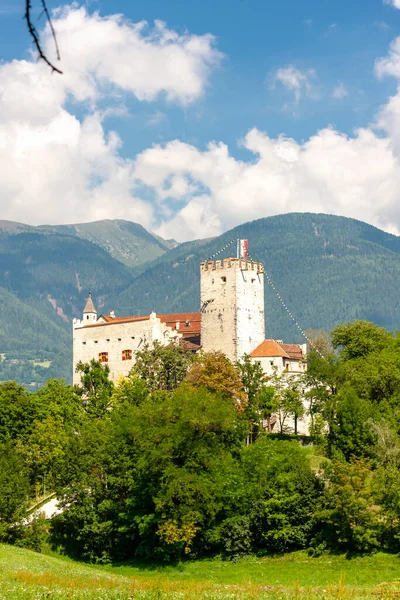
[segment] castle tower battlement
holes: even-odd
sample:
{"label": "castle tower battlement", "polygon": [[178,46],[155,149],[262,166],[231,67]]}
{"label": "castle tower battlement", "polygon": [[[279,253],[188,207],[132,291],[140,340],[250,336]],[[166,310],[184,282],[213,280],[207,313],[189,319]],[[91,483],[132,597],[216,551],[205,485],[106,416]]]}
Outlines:
{"label": "castle tower battlement", "polygon": [[204,351],[220,351],[233,361],[239,360],[244,354],[248,354],[259,344],[265,340],[264,301],[264,268],[261,263],[242,258],[227,258],[222,260],[208,261],[202,262],[200,266],[201,331],[201,344]]}
{"label": "castle tower battlement", "polygon": [[200,272],[206,271],[210,269],[212,270],[219,269],[230,268],[236,263],[238,263],[240,270],[248,270],[257,271],[257,273],[264,273],[264,265],[261,263],[241,258],[225,258],[227,259],[204,261],[200,264]]}

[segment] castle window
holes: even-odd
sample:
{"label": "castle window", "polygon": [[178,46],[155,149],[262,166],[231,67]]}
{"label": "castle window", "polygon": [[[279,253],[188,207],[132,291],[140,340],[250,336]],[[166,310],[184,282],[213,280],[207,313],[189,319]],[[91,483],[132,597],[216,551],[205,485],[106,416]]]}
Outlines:
{"label": "castle window", "polygon": [[108,362],[108,352],[100,352],[99,355],[99,363]]}
{"label": "castle window", "polygon": [[191,324],[190,321],[186,321],[185,323],[185,327],[190,327]]}
{"label": "castle window", "polygon": [[121,338],[118,338],[118,341],[121,341]]}
{"label": "castle window", "polygon": [[271,367],[272,366],[274,365],[274,361],[272,359],[270,362]]}
{"label": "castle window", "polygon": [[127,349],[122,351],[122,359],[123,361],[128,360],[132,360],[132,351],[131,349]]}
{"label": "castle window", "polygon": [[87,321],[89,319],[89,315],[87,315],[86,319],[87,317]]}
{"label": "castle window", "polygon": [[106,339],[107,342],[111,341],[109,340],[111,339]]}
{"label": "castle window", "polygon": [[226,277],[224,276],[222,277],[221,278],[221,283],[224,284],[226,283]]}
{"label": "castle window", "polygon": [[81,342],[84,344],[82,345],[86,345],[86,341]]}
{"label": "castle window", "polygon": [[96,340],[94,340],[94,343],[97,344],[99,342]]}

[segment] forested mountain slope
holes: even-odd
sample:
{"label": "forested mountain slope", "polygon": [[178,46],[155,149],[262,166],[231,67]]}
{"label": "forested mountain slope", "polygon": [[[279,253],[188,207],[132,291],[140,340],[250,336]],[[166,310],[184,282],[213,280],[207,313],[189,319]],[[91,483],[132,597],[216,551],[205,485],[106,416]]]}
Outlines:
{"label": "forested mountain slope", "polygon": [[165,240],[158,236],[149,232],[140,224],[124,220],[113,220],[109,219],[87,223],[64,225],[51,225],[33,226],[15,222],[0,220],[0,236],[18,234],[29,232],[33,233],[58,234],[75,237],[91,242],[101,247],[114,258],[129,267],[137,267],[153,260],[162,255],[168,250],[178,245],[174,240]]}
{"label": "forested mountain slope", "polygon": [[142,226],[133,222],[122,220],[104,220],[95,222],[71,225],[53,226],[47,229],[61,233],[76,236],[96,244],[105,250],[113,257],[129,267],[137,267],[153,260],[162,255],[177,244],[172,240],[167,241],[149,232]]}
{"label": "forested mountain slope", "polygon": [[[250,254],[254,259],[262,262],[290,309],[304,328],[331,328],[336,324],[357,318],[371,320],[390,329],[400,329],[400,238],[359,221],[342,217],[318,214],[290,214],[258,220],[244,224],[204,244],[190,242],[179,246],[148,266],[146,270],[112,302],[121,313],[132,312],[139,315],[154,310],[161,312],[199,310],[199,263],[236,237],[249,239]],[[280,304],[272,288],[266,284],[265,300],[267,335],[289,341],[300,341],[301,337]],[[234,255],[234,247],[220,256]]]}

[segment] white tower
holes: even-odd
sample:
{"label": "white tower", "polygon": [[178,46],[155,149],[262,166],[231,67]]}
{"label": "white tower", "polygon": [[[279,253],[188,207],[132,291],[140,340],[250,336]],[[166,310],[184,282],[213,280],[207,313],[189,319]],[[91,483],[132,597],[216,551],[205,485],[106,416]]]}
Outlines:
{"label": "white tower", "polygon": [[91,292],[89,292],[88,296],[83,312],[83,320],[82,324],[83,326],[95,323],[97,320],[97,312],[94,305],[91,295]]}
{"label": "white tower", "polygon": [[237,258],[230,258],[223,260],[201,262],[200,269],[201,287],[200,291],[201,307],[201,345],[204,351],[222,351],[230,360],[235,361],[241,359],[244,354],[248,354],[265,340],[264,301],[264,268],[262,264],[247,259]]}

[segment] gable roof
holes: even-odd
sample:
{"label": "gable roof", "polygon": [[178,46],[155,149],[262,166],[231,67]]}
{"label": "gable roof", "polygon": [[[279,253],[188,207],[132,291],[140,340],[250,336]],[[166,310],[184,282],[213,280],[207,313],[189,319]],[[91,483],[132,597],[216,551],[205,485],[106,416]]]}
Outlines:
{"label": "gable roof", "polygon": [[158,314],[157,313],[157,317],[165,324],[175,330],[178,322],[179,324],[178,332],[184,335],[190,334],[191,335],[200,334],[201,326],[201,312],[190,312],[190,313]]}
{"label": "gable roof", "polygon": [[289,358],[297,360],[301,360],[305,357],[303,357],[303,353],[301,347],[297,344],[285,344],[281,343],[283,344],[279,344],[289,357]]}
{"label": "gable roof", "polygon": [[303,360],[303,355],[302,350],[300,346],[296,344],[284,344],[276,341],[272,339],[269,339],[264,341],[258,346],[250,353],[250,357],[256,358],[259,357],[280,357],[297,360]]}

